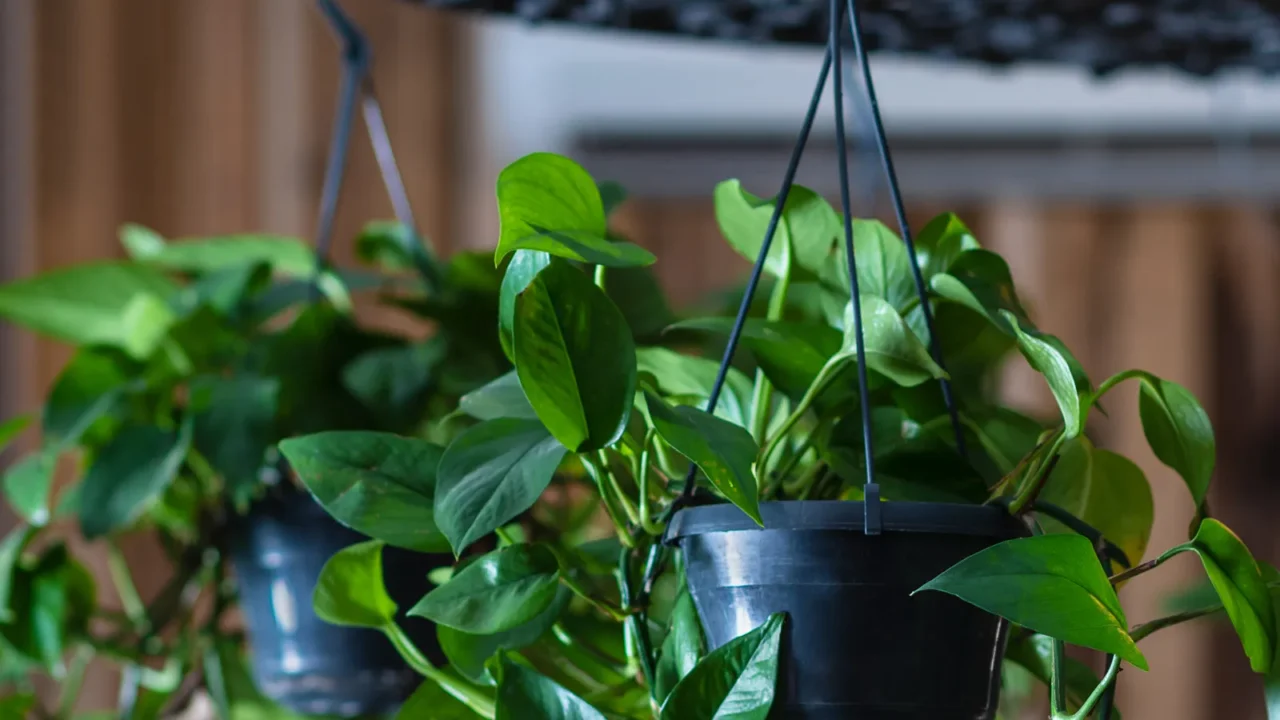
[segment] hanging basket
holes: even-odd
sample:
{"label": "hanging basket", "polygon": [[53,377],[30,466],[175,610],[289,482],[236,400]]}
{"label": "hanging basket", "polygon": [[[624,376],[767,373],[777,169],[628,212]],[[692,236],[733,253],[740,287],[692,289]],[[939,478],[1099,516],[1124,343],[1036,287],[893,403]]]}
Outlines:
{"label": "hanging basket", "polygon": [[[1196,75],[1207,75],[1229,68],[1255,68],[1271,74],[1280,68],[1280,16],[1273,5],[1254,0],[1135,0],[1127,2],[1100,0],[868,0],[858,3],[863,18],[864,40],[870,50],[997,64],[1036,61],[1084,66],[1100,74],[1131,66],[1171,66]],[[827,2],[820,0],[409,0],[426,6],[513,15],[532,22],[556,22],[763,43],[826,43]]]}
{"label": "hanging basket", "polygon": [[[260,501],[233,531],[232,559],[247,629],[255,684],[270,700],[298,713],[352,716],[392,712],[419,685],[420,677],[405,664],[389,640],[379,631],[331,625],[317,617],[312,608],[312,594],[324,563],[337,551],[368,538],[335,522],[309,495],[292,490]],[[433,661],[441,661],[433,624],[420,618],[405,616],[404,611],[431,589],[426,572],[435,567],[450,564],[451,558],[425,555],[386,546],[383,552],[384,575],[388,592],[401,608],[397,621]]]}

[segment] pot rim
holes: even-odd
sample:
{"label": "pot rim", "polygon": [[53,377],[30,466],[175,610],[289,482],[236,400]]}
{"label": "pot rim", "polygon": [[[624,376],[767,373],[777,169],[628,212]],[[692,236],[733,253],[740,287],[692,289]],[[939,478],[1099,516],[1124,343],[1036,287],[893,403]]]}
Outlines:
{"label": "pot rim", "polygon": [[[863,501],[809,500],[760,503],[760,513],[764,523],[763,529],[735,505],[727,503],[685,508],[676,513],[667,530],[665,541],[672,544],[683,538],[713,533],[752,530],[829,530],[862,532],[864,528],[864,505]],[[890,501],[881,503],[882,527],[885,533],[901,532],[981,536],[1008,539],[1027,535],[1027,528],[999,506],[928,502]]]}

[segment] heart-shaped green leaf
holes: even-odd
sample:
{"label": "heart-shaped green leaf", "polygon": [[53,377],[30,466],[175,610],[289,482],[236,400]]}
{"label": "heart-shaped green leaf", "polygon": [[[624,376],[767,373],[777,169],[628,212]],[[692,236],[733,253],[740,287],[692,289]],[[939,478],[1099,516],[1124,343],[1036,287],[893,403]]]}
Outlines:
{"label": "heart-shaped green leaf", "polygon": [[[688,355],[684,355],[663,347],[646,347],[637,349],[637,363],[639,372],[650,374],[659,389],[665,396],[706,400],[709,396],[719,369],[719,362],[710,359]],[[743,427],[747,425],[750,412],[753,387],[752,381],[740,371],[731,367],[715,410],[716,416]]]}
{"label": "heart-shaped green leaf", "polygon": [[541,422],[535,419],[501,418],[480,423],[461,434],[445,451],[438,468],[439,480],[435,502],[436,520],[457,554],[472,544],[531,507],[547,487],[566,452],[565,447],[549,434]]}
{"label": "heart-shaped green leaf", "polygon": [[[765,269],[774,276],[810,277],[817,274],[832,261],[835,242],[842,231],[839,216],[824,198],[808,188],[797,185],[791,187],[782,216],[776,228]],[[777,201],[763,199],[744,190],[738,180],[727,180],[716,186],[714,197],[716,218],[722,233],[730,245],[753,263],[757,258]]]}
{"label": "heart-shaped green leaf", "polygon": [[533,620],[555,601],[560,574],[555,556],[547,547],[540,545],[514,545],[490,553],[474,561],[452,577],[446,584],[432,591],[420,600],[408,613],[472,634],[489,635],[513,629]]}
{"label": "heart-shaped green leaf", "polygon": [[562,686],[521,663],[514,661],[508,654],[502,653],[498,664],[500,676],[497,695],[496,720],[605,720],[605,716],[585,701]]}
{"label": "heart-shaped green leaf", "polygon": [[609,445],[621,436],[630,414],[636,382],[636,357],[632,335],[617,307],[583,274],[564,262],[554,262],[540,272],[526,290],[517,297],[513,339],[515,362],[520,382],[532,407],[549,431],[570,451],[590,451]]}
{"label": "heart-shaped green leaf", "polygon": [[536,233],[512,240],[507,246],[510,251],[521,250],[539,251],[570,260],[615,268],[641,267],[653,264],[656,259],[652,253],[637,245],[623,241],[613,241],[601,235],[581,231],[542,229]]}
{"label": "heart-shaped green leaf", "polygon": [[[876,220],[853,220],[853,227],[860,295],[864,297],[871,295],[885,301],[896,311],[903,311],[918,299],[908,253],[902,240],[888,227]],[[848,287],[846,263],[842,249],[838,267],[842,278],[842,286]]]}
{"label": "heart-shaped green leaf", "polygon": [[167,431],[151,425],[129,425],[120,430],[110,442],[101,449],[82,481],[79,498],[79,513],[82,532],[89,539],[95,538],[132,523],[154,499],[172,482],[191,445],[192,427],[188,418],[177,431]]}
{"label": "heart-shaped green leaf", "polygon": [[423,552],[439,552],[447,549],[448,543],[438,527],[433,508],[437,482],[436,468],[442,455],[441,447],[423,441],[384,433],[356,431],[334,431],[285,440],[278,446],[294,471],[314,497],[336,520],[361,533],[393,545]]}
{"label": "heart-shaped green leaf", "polygon": [[1139,409],[1145,435],[1154,453],[1161,462],[1178,472],[1190,490],[1198,507],[1203,503],[1208,491],[1215,463],[1216,447],[1212,425],[1206,412],[1191,392],[1179,384],[1147,374],[1140,380]]}
{"label": "heart-shaped green leaf", "polygon": [[31,453],[15,464],[3,474],[3,488],[5,496],[13,510],[25,521],[36,527],[41,527],[50,520],[49,497],[58,458],[60,454],[56,447],[45,447]]}
{"label": "heart-shaped green leaf", "polygon": [[344,368],[342,374],[343,386],[388,425],[389,429],[410,426],[421,418],[424,397],[436,378],[435,371],[447,356],[448,348],[444,338],[437,336],[424,342],[375,348],[362,354]]}
{"label": "heart-shaped green leaf", "polygon": [[76,444],[85,436],[102,419],[100,427],[111,424],[109,420],[102,420],[117,410],[131,375],[136,370],[122,354],[99,348],[84,348],[77,352],[59,374],[45,402],[43,413],[43,432],[51,443]]}
{"label": "heart-shaped green leaf", "polygon": [[672,407],[651,393],[645,393],[646,403],[654,429],[660,437],[679,453],[697,465],[713,486],[731,502],[762,526],[759,510],[757,485],[752,466],[759,449],[749,432],[742,427],[695,408],[687,406]]}
{"label": "heart-shaped green leaf", "polygon": [[497,183],[497,195],[501,227],[499,242],[495,252],[495,264],[519,246],[520,241],[545,230],[583,233],[603,238],[606,231],[606,216],[598,187],[587,171],[569,158],[549,153],[532,153],[510,164],[500,173]]}
{"label": "heart-shaped green leaf", "polygon": [[459,401],[459,411],[480,420],[489,420],[503,418],[537,419],[537,416],[525,395],[516,372],[512,370],[480,388],[462,396]]}
{"label": "heart-shaped green leaf", "polygon": [[996,253],[980,249],[966,250],[957,256],[945,274],[934,275],[931,279],[931,287],[935,292],[948,300],[961,304],[983,315],[1007,334],[1012,335],[1018,322],[1012,322],[1004,318],[1001,311],[1011,312],[1018,321],[1028,323],[1028,318],[1017,296],[1007,263]]}
{"label": "heart-shaped green leaf", "polygon": [[1016,317],[1007,310],[1001,310],[1001,316],[1008,325],[1013,328],[1020,349],[1032,368],[1044,376],[1061,412],[1067,438],[1075,437],[1083,431],[1085,417],[1082,411],[1080,396],[1071,367],[1066,358],[1053,344],[1022,330]]}
{"label": "heart-shaped green leaf", "polygon": [[220,270],[235,266],[268,263],[276,272],[297,277],[309,277],[316,270],[316,256],[312,246],[297,238],[260,234],[249,234],[173,240],[167,242],[153,231],[138,225],[127,224],[120,229],[120,241],[133,260],[172,270],[203,273]]}
{"label": "heart-shaped green leaf", "polygon": [[247,375],[230,376],[204,376],[195,380],[190,389],[191,405],[195,412],[193,444],[223,479],[228,493],[238,505],[250,501],[258,484],[258,476],[265,462],[266,453],[275,438],[277,399],[279,384],[276,379]]}
{"label": "heart-shaped green leaf", "polygon": [[[1006,660],[1021,666],[1042,683],[1049,685],[1052,677],[1052,652],[1054,640],[1045,634],[1023,634],[1010,640],[1006,652]],[[1087,665],[1074,658],[1067,657],[1064,669],[1066,684],[1066,711],[1075,713],[1098,685],[1100,680],[1097,674]],[[1111,717],[1117,720],[1122,720],[1119,711],[1113,709]]]}
{"label": "heart-shaped green leaf", "polygon": [[[803,395],[828,360],[841,349],[842,341],[840,331],[825,325],[803,324],[749,318],[744,325],[741,334],[742,341],[751,351],[762,369],[773,384],[789,395],[798,398]],[[729,334],[733,326],[732,318],[699,318],[682,321],[671,326],[670,330],[695,329]]]}
{"label": "heart-shaped green leaf", "polygon": [[930,590],[948,593],[982,609],[1030,629],[1060,640],[1114,654],[1142,669],[1147,669],[1146,660],[1128,633],[1123,609],[1088,540],[1075,534],[1055,534],[1006,541],[970,555],[914,592]]}
{"label": "heart-shaped green leaf", "polygon": [[936,275],[946,273],[964,251],[979,249],[979,245],[969,228],[953,213],[945,213],[935,217],[919,231],[915,239],[917,258],[926,282]]}
{"label": "heart-shaped green leaf", "polygon": [[549,253],[527,250],[517,250],[511,257],[501,283],[499,302],[499,340],[508,359],[514,360],[512,341],[517,297],[526,290],[540,272],[551,263],[552,259]]}
{"label": "heart-shaped green leaf", "polygon": [[453,668],[466,678],[478,683],[493,684],[485,666],[487,661],[500,650],[519,650],[537,641],[557,622],[574,594],[567,587],[561,586],[558,590],[555,600],[541,613],[529,621],[510,630],[490,635],[478,635],[467,633],[442,624],[437,627],[437,635],[440,646]]}
{"label": "heart-shaped green leaf", "polygon": [[[1058,505],[1101,532],[1104,537],[1121,548],[1133,564],[1140,562],[1146,550],[1154,519],[1153,499],[1149,483],[1140,468],[1126,457],[1095,447],[1087,438],[1080,436],[1066,443],[1052,472],[1040,495],[1040,499]],[[1071,531],[1049,518],[1041,518],[1046,527],[1066,532]]]}
{"label": "heart-shaped green leaf", "polygon": [[675,686],[694,669],[707,652],[705,640],[692,598],[687,590],[681,590],[672,608],[668,633],[662,644],[661,654],[656,669],[655,688],[659,702],[665,700]]}
{"label": "heart-shaped green leaf", "polygon": [[1201,524],[1188,548],[1200,557],[1206,573],[1227,612],[1255,672],[1264,673],[1271,668],[1277,642],[1277,623],[1271,595],[1258,564],[1242,541],[1228,528],[1216,519],[1206,518]]}
{"label": "heart-shaped green leaf", "polygon": [[[931,379],[945,378],[946,374],[931,357],[928,350],[889,302],[878,296],[864,293],[861,297],[861,312],[867,367],[884,375],[897,384],[906,387],[918,385]],[[843,360],[856,361],[855,326],[852,320],[852,302],[845,313],[844,348],[837,357]]]}
{"label": "heart-shaped green leaf", "polygon": [[774,702],[781,636],[785,615],[780,613],[773,615],[760,627],[728,642],[705,657],[671,692],[662,706],[661,720],[685,720],[689,718],[705,718],[709,720],[765,720]]}
{"label": "heart-shaped green leaf", "polygon": [[345,626],[383,628],[394,621],[398,606],[387,593],[383,582],[382,559],[383,541],[371,540],[346,547],[332,556],[323,566],[313,594],[312,604],[316,615],[328,623]]}

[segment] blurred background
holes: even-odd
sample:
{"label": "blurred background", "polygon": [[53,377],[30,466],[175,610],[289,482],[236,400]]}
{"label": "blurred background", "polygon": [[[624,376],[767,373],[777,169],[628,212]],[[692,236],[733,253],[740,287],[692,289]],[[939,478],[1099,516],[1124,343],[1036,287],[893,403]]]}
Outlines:
{"label": "blurred background", "polygon": [[[1280,447],[1280,257],[1275,208],[1280,189],[1280,87],[1248,70],[1199,79],[1170,70],[1128,70],[1097,80],[1085,69],[1038,64],[1000,68],[878,54],[873,59],[880,99],[910,213],[917,226],[938,210],[956,209],[984,243],[1005,255],[1038,325],[1061,336],[1096,379],[1136,365],[1183,383],[1201,396],[1216,424],[1220,454],[1212,507],[1263,559],[1280,562],[1280,485],[1272,478]],[[339,79],[337,47],[309,0],[0,0],[0,275],[7,278],[120,253],[114,230],[124,221],[141,222],[170,237],[256,230],[311,236]],[[687,303],[740,277],[747,267],[718,237],[709,196],[715,181],[738,176],[756,194],[773,195],[818,68],[819,50],[677,39],[645,34],[529,26],[507,19],[449,15],[394,0],[347,2],[375,47],[374,77],[421,228],[441,250],[492,246],[498,232],[491,187],[500,167],[528,151],[571,153],[597,175],[631,189],[618,224],[661,258],[656,268],[676,303]],[[1124,672],[1118,702],[1129,720],[1262,719],[1261,679],[1251,675],[1230,629],[1192,623],[1156,635],[1144,644],[1153,672]],[[1183,540],[1192,509],[1180,480],[1149,454],[1131,397],[1115,399],[1096,441],[1138,459],[1153,482],[1158,520],[1151,547],[1162,549]],[[0,417],[36,406],[68,352],[0,326]],[[392,216],[371,152],[358,134],[338,215],[339,249],[366,219]],[[1126,593],[1125,604],[1134,623],[1157,615],[1168,595],[1199,577],[1194,558],[1184,555]],[[816,132],[799,181],[832,194],[835,161],[829,113]],[[1011,367],[1003,388],[1011,403],[1036,411],[1054,410],[1037,377]],[[860,215],[885,215],[884,194],[862,184]],[[103,673],[91,686],[109,706],[117,684]],[[156,552],[141,542],[127,549],[141,568]],[[859,178],[879,177],[876,163],[856,161]],[[165,580],[138,573],[144,594]]]}

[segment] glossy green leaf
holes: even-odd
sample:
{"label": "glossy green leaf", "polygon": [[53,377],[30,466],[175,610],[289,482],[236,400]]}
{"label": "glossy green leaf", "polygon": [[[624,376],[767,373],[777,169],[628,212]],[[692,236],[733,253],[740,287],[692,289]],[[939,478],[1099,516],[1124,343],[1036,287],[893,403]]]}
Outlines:
{"label": "glossy green leaf", "polygon": [[[647,347],[636,350],[638,371],[651,375],[662,393],[667,396],[703,400],[708,399],[719,368],[719,362],[711,359],[681,354],[663,347]],[[730,368],[715,412],[716,416],[745,427],[750,416],[753,388],[753,381],[736,368]]]}
{"label": "glossy green leaf", "polygon": [[14,621],[14,616],[10,608],[10,600],[14,585],[15,577],[24,548],[33,534],[33,529],[25,524],[18,524],[9,531],[0,542],[0,624]]}
{"label": "glossy green leaf", "polygon": [[[866,306],[866,296],[874,296],[888,303],[895,311],[902,312],[909,306],[917,302],[918,296],[911,268],[909,256],[904,243],[892,230],[879,221],[854,219],[853,224],[854,240],[860,293]],[[842,286],[848,288],[846,262],[842,250],[839,268],[842,280]]]}
{"label": "glossy green leaf", "polygon": [[533,669],[515,661],[505,653],[500,656],[496,720],[605,720],[605,716],[585,701],[562,686]]}
{"label": "glossy green leaf", "polygon": [[[1103,536],[1121,548],[1133,564],[1139,563],[1145,553],[1154,520],[1154,508],[1151,488],[1141,469],[1129,459],[1115,453],[1094,447],[1087,438],[1081,436],[1067,442],[1040,496],[1041,500],[1058,505],[1101,532]],[[1069,532],[1067,528],[1048,518],[1040,518],[1047,527]]]}
{"label": "glossy green leaf", "polygon": [[1271,595],[1258,564],[1242,541],[1228,528],[1216,519],[1207,518],[1201,524],[1189,548],[1200,557],[1206,573],[1227,612],[1255,672],[1266,673],[1271,667],[1277,644],[1277,623]]}
{"label": "glossy green leaf", "polygon": [[436,521],[458,555],[473,543],[532,507],[549,484],[566,451],[563,445],[550,435],[542,423],[535,419],[500,418],[483,422],[464,432],[445,450],[438,469],[439,478],[435,504]]}
{"label": "glossy green leaf", "polygon": [[512,340],[517,297],[527,289],[537,275],[552,262],[549,253],[526,250],[517,250],[512,256],[509,262],[500,287],[499,312],[499,338],[508,359],[514,359]]}
{"label": "glossy green leaf", "polygon": [[125,326],[125,310],[137,295],[152,295],[161,299],[170,297],[176,287],[158,270],[127,262],[111,261],[80,264],[58,269],[0,286],[0,316],[41,334],[78,345],[97,344],[126,347],[130,329]]}
{"label": "glossy green leaf", "polygon": [[[812,275],[817,273],[832,261],[834,246],[842,231],[840,217],[822,197],[810,189],[796,185],[791,188],[781,220],[777,226],[765,267],[768,272],[777,277],[803,269]],[[722,233],[730,245],[752,263],[757,259],[772,215],[776,207],[776,200],[760,198],[744,190],[738,180],[727,180],[717,185],[714,196],[716,218]],[[791,263],[783,261],[788,248],[791,253]]]}
{"label": "glossy green leaf", "polygon": [[490,553],[476,560],[458,572],[444,585],[433,590],[420,600],[409,613],[468,633],[486,635],[511,630],[532,620],[546,610],[556,599],[560,571],[555,556],[547,547],[540,545],[514,545]]}
{"label": "glossy green leaf", "polygon": [[679,593],[672,609],[669,630],[663,642],[656,670],[655,687],[659,702],[663,701],[680,681],[690,673],[707,653],[706,643],[691,595],[686,590]]}
{"label": "glossy green leaf", "polygon": [[1014,326],[1018,323],[1010,321],[1003,316],[1002,311],[1007,311],[1024,323],[1027,319],[1026,313],[1018,299],[1007,263],[996,253],[979,249],[965,251],[957,256],[946,273],[933,276],[930,281],[932,290],[948,300],[958,303],[984,316],[1008,335],[1014,335]]}
{"label": "glossy green leaf", "polygon": [[309,244],[297,238],[259,234],[248,234],[174,240],[167,242],[153,231],[136,225],[124,225],[120,231],[120,241],[134,260],[168,269],[189,272],[211,272],[234,266],[267,263],[277,272],[299,277],[307,277],[315,272],[316,265],[315,252]]}
{"label": "glossy green leaf", "polygon": [[[842,341],[840,331],[825,325],[792,323],[749,318],[743,327],[740,341],[749,348],[767,377],[784,392],[797,398],[803,395],[828,360],[841,349]],[[669,330],[706,330],[729,335],[733,326],[733,318],[699,318],[679,322],[671,326]]]}
{"label": "glossy green leaf", "polygon": [[557,622],[574,595],[567,587],[561,586],[552,602],[544,611],[527,622],[509,630],[489,635],[470,634],[444,625],[437,626],[437,637],[441,648],[455,670],[464,677],[476,683],[492,684],[493,680],[489,677],[485,664],[493,655],[501,650],[519,650],[532,644],[544,635]]}
{"label": "glossy green leaf", "polygon": [[96,348],[86,348],[78,351],[59,374],[45,402],[43,413],[43,431],[48,441],[56,443],[76,444],[99,420],[117,411],[133,369],[129,362],[118,353]]}
{"label": "glossy green leaf", "polygon": [[538,251],[569,260],[614,268],[644,267],[653,264],[656,259],[654,255],[640,246],[624,241],[613,241],[603,236],[589,232],[543,229],[538,232],[511,241],[506,248],[510,251],[521,250]]}
{"label": "glossy green leaf", "polygon": [[480,420],[489,420],[503,418],[537,419],[537,416],[525,395],[516,372],[511,371],[490,382],[484,386],[461,397],[459,401],[459,411]]}
{"label": "glossy green leaf", "polygon": [[460,701],[450,695],[434,680],[424,680],[418,689],[403,703],[393,720],[468,720],[481,720],[482,716],[477,714]]}
{"label": "glossy green leaf", "polygon": [[968,227],[953,213],[945,213],[935,217],[919,231],[914,240],[918,259],[926,282],[935,275],[947,272],[962,253],[969,250],[979,249],[979,244]]}
{"label": "glossy green leaf", "polygon": [[1014,330],[1019,347],[1031,367],[1044,376],[1059,407],[1064,423],[1067,438],[1075,437],[1083,431],[1085,419],[1075,378],[1065,357],[1051,344],[1022,330],[1016,317],[1008,311],[1001,311],[1002,317]]}
{"label": "glossy green leaf", "polygon": [[25,521],[36,527],[44,526],[50,519],[49,497],[58,458],[60,454],[56,447],[45,447],[30,453],[3,473],[3,492],[11,508]]}
{"label": "glossy green leaf", "polygon": [[[1052,648],[1054,640],[1046,635],[1038,634],[1023,634],[1009,641],[1006,652],[1006,660],[1013,662],[1029,671],[1036,679],[1047,685],[1051,682],[1052,672]],[[1067,657],[1065,667],[1066,703],[1068,712],[1075,712],[1099,684],[1100,678],[1089,666],[1072,657]],[[1113,709],[1111,717],[1115,720],[1122,719],[1119,711]]]}
{"label": "glossy green leaf", "polygon": [[1139,409],[1145,435],[1156,457],[1163,463],[1178,472],[1185,482],[1198,506],[1204,502],[1211,480],[1216,458],[1216,445],[1212,425],[1206,412],[1192,393],[1179,384],[1147,374],[1140,380]]}
{"label": "glossy green leaf", "polygon": [[1055,534],[1005,541],[978,552],[961,561],[914,592],[931,590],[948,593],[982,609],[1040,633],[1074,644],[1114,654],[1142,669],[1147,669],[1146,660],[1128,633],[1123,609],[1088,540],[1075,534]]}
{"label": "glossy green leaf", "polygon": [[394,621],[397,605],[386,592],[383,579],[382,562],[383,541],[371,540],[346,547],[330,557],[323,567],[315,587],[312,603],[316,615],[328,623],[345,626],[383,628]]}
{"label": "glossy green leaf", "polygon": [[225,487],[235,503],[243,505],[251,500],[258,483],[259,474],[266,462],[266,453],[275,439],[277,402],[279,384],[276,379],[249,375],[230,376],[203,376],[192,382],[190,389],[190,401],[194,416],[193,445],[223,479]]}
{"label": "glossy green leaf", "polygon": [[695,408],[686,406],[673,407],[651,393],[645,393],[647,408],[656,433],[679,453],[697,465],[710,483],[726,498],[759,524],[763,525],[759,512],[758,489],[752,466],[759,449],[749,432],[742,427]]}
{"label": "glossy green leaf", "polygon": [[684,720],[688,718],[705,718],[709,720],[766,720],[773,703],[776,689],[780,642],[785,616],[781,613],[773,615],[758,628],[728,642],[705,657],[672,691],[662,705],[661,720]]}
{"label": "glossy green leaf", "polygon": [[81,529],[86,538],[92,539],[130,524],[154,501],[173,480],[191,445],[192,428],[188,419],[178,430],[169,431],[147,425],[127,425],[98,453],[85,476],[80,490],[79,511]]}
{"label": "glossy green leaf", "polygon": [[441,552],[449,547],[435,520],[434,501],[437,490],[437,466],[442,455],[441,448],[425,441],[383,433],[348,431],[322,433],[281,441],[280,450],[312,495],[335,519],[361,533],[399,547],[425,552]]}
{"label": "glossy green leaf", "polygon": [[[910,329],[899,313],[884,298],[864,293],[861,297],[861,311],[867,366],[902,386],[913,386],[934,379],[946,377],[946,373],[935,363],[926,347]],[[852,361],[856,360],[855,326],[852,320],[852,303],[846,308],[844,348],[838,357]]]}
{"label": "glossy green leaf", "polygon": [[541,271],[525,291],[517,298],[513,337],[513,350],[520,383],[532,407],[549,431],[567,448],[576,452],[598,449],[614,442],[623,432],[631,410],[636,383],[636,361],[633,337],[618,309],[584,274],[564,263],[554,263]]}
{"label": "glossy green leaf", "polygon": [[501,226],[499,242],[495,254],[495,264],[516,248],[521,240],[545,230],[561,232],[578,232],[603,237],[606,231],[606,218],[599,190],[588,172],[569,158],[549,153],[532,153],[510,164],[500,173],[497,183],[497,196]]}

